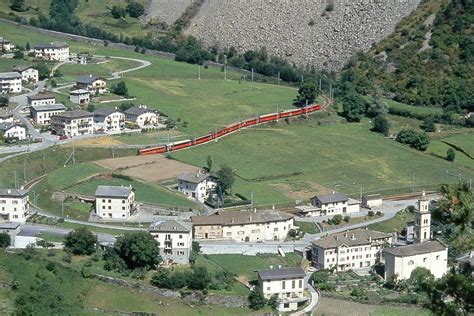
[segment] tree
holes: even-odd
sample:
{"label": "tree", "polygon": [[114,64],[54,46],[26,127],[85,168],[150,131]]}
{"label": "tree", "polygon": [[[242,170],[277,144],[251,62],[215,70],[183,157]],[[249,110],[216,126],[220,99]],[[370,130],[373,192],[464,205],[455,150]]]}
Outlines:
{"label": "tree", "polygon": [[11,243],[11,238],[9,234],[7,233],[0,233],[0,248],[7,248]]}
{"label": "tree", "polygon": [[211,157],[209,154],[207,157],[207,168],[208,172],[211,172],[212,168],[212,166],[213,162]]}
{"label": "tree", "polygon": [[142,4],[137,2],[131,2],[127,5],[126,9],[130,16],[136,18],[140,17],[141,16],[144,14],[145,10]]}
{"label": "tree", "polygon": [[123,96],[128,96],[128,89],[126,83],[123,81],[122,81],[117,84],[117,85],[112,88],[112,92],[115,94]]}
{"label": "tree", "polygon": [[153,268],[161,262],[161,258],[159,250],[159,244],[151,235],[146,232],[134,232],[119,237],[114,244],[114,249],[121,259],[123,259],[128,268],[132,269],[141,268],[150,269],[148,268]]}
{"label": "tree", "polygon": [[436,127],[434,118],[431,116],[429,116],[424,119],[422,124],[420,127],[427,132],[436,132]]}
{"label": "tree", "polygon": [[10,0],[11,5],[10,6],[10,7],[13,11],[22,12],[26,10],[25,5],[25,1],[23,0]]}
{"label": "tree", "polygon": [[301,107],[303,107],[307,105],[305,104],[311,105],[315,101],[318,94],[317,89],[317,87],[314,81],[309,81],[300,85],[297,97],[295,101],[295,104]]}
{"label": "tree", "polygon": [[210,282],[211,282],[211,278],[208,272],[206,267],[200,266],[193,268],[193,273],[189,279],[189,283],[188,286],[190,289],[197,290],[201,290],[206,289]]}
{"label": "tree", "polygon": [[39,63],[38,63],[33,66],[34,69],[38,70],[39,79],[42,80],[43,80],[49,77],[50,73],[50,71],[46,64],[43,62]]}
{"label": "tree", "polygon": [[372,130],[379,133],[383,134],[385,136],[389,136],[390,123],[386,117],[382,115],[377,115],[373,120],[373,126]]}
{"label": "tree", "polygon": [[233,172],[231,168],[226,165],[222,166],[221,166],[220,170],[217,173],[217,185],[223,194],[229,190],[230,190],[233,185],[235,181]]}
{"label": "tree", "polygon": [[410,276],[409,281],[415,288],[419,290],[422,289],[423,285],[427,283],[431,283],[434,281],[434,277],[432,273],[428,269],[421,267],[416,267],[412,272]]}
{"label": "tree", "polygon": [[267,305],[271,307],[274,311],[275,310],[277,309],[279,304],[278,299],[278,294],[275,294],[270,297],[271,298],[267,301]]}
{"label": "tree", "polygon": [[417,132],[413,130],[409,129],[403,129],[397,134],[396,141],[404,144],[408,144],[411,147],[421,151],[425,151],[427,148],[429,144],[429,140],[427,135],[423,132]]}
{"label": "tree", "polygon": [[447,151],[447,155],[446,159],[449,161],[453,162],[455,160],[455,156],[456,154],[454,149],[453,148],[449,148]]}
{"label": "tree", "polygon": [[150,281],[152,285],[162,288],[169,288],[171,287],[170,280],[170,270],[165,268],[159,268],[156,273],[152,276],[151,281]]}
{"label": "tree", "polygon": [[249,303],[249,307],[254,310],[257,310],[262,308],[265,307],[266,303],[266,300],[264,296],[262,291],[258,289],[253,289],[255,290],[252,290],[248,297]]}
{"label": "tree", "polygon": [[14,54],[13,58],[16,59],[22,59],[24,58],[24,54],[23,51],[19,50],[16,50],[14,53]]}
{"label": "tree", "polygon": [[116,5],[114,5],[111,9],[110,11],[113,18],[118,19],[125,17],[127,13],[126,9],[120,6]]}
{"label": "tree", "polygon": [[364,100],[360,95],[353,91],[349,91],[343,98],[342,101],[343,105],[343,109],[342,116],[345,117],[348,122],[359,122],[363,116],[366,111],[366,104]]}
{"label": "tree", "polygon": [[197,258],[201,251],[201,248],[198,242],[194,241],[192,241],[191,252],[189,258],[190,263],[193,264],[196,262]]}
{"label": "tree", "polygon": [[28,52],[31,48],[30,43],[27,41],[25,48]]}
{"label": "tree", "polygon": [[92,233],[88,228],[84,227],[80,227],[75,229],[66,235],[65,241],[64,243],[64,247],[75,255],[88,255],[92,254],[95,250],[96,237]]}
{"label": "tree", "polygon": [[377,97],[374,97],[372,102],[369,103],[367,108],[366,115],[369,117],[373,118],[378,116],[379,115],[384,115],[388,114],[388,111],[387,104]]}
{"label": "tree", "polygon": [[9,100],[8,97],[2,96],[0,96],[0,106],[7,106],[9,104]]}
{"label": "tree", "polygon": [[330,271],[326,269],[320,269],[320,270],[313,272],[312,276],[311,274],[310,280],[314,283],[312,284],[317,284],[326,283],[329,279],[330,274],[331,276],[331,271]]}
{"label": "tree", "polygon": [[95,105],[91,103],[89,103],[87,107],[87,111],[90,112],[94,112],[95,110]]}

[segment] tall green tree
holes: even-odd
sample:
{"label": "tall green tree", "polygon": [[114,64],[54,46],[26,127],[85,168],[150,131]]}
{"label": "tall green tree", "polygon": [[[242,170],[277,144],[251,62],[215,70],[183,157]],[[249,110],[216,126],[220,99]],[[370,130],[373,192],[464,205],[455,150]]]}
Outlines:
{"label": "tall green tree", "polygon": [[128,96],[128,89],[126,84],[124,81],[120,81],[117,85],[112,88],[112,92],[115,94],[123,96]]}
{"label": "tall green tree", "polygon": [[295,104],[301,107],[307,106],[306,105],[306,104],[310,105],[315,102],[316,99],[318,95],[318,89],[315,82],[313,81],[309,81],[300,85],[298,92],[298,94],[295,101]]}
{"label": "tall green tree", "polygon": [[212,159],[210,155],[208,155],[207,158],[207,169],[210,173],[211,172],[213,163]]}
{"label": "tall green tree", "polygon": [[134,1],[133,1],[129,3],[126,8],[127,11],[131,17],[137,18],[143,15],[145,11],[145,10],[142,4]]}
{"label": "tall green tree", "polygon": [[262,308],[265,307],[265,306],[267,302],[264,296],[262,291],[259,289],[256,289],[252,290],[248,297],[249,303],[249,307],[254,310],[257,310]]}
{"label": "tall green tree", "polygon": [[135,232],[133,233],[129,233],[119,237],[116,241],[113,248],[119,256],[119,257],[123,259],[129,269],[143,268],[148,269],[156,267],[161,261],[161,259],[158,242],[147,232]]}
{"label": "tall green tree", "polygon": [[219,169],[216,175],[217,175],[217,185],[223,194],[231,189],[235,181],[234,175],[232,170],[229,166],[225,165]]}
{"label": "tall green tree", "polygon": [[342,116],[345,117],[348,122],[359,122],[364,115],[366,111],[366,103],[364,99],[358,94],[355,91],[351,91],[345,95],[342,99],[343,109]]}
{"label": "tall green tree", "polygon": [[9,234],[7,233],[0,233],[0,248],[5,248],[9,246],[10,246],[11,240],[11,238]]}
{"label": "tall green tree", "polygon": [[23,0],[10,0],[11,5],[10,6],[10,7],[13,11],[22,12],[26,10],[25,3],[25,1]]}
{"label": "tall green tree", "polygon": [[93,234],[88,228],[84,227],[80,227],[75,229],[66,235],[64,245],[65,249],[71,252],[76,255],[88,255],[92,254],[95,250],[96,238]]}
{"label": "tall green tree", "polygon": [[110,10],[111,14],[114,19],[119,19],[125,17],[127,13],[126,9],[118,5],[114,5]]}
{"label": "tall green tree", "polygon": [[386,116],[381,115],[377,115],[373,120],[373,126],[372,130],[379,133],[383,134],[385,136],[389,136],[389,134],[390,124]]}
{"label": "tall green tree", "polygon": [[453,148],[449,148],[447,151],[447,155],[446,159],[449,161],[453,162],[455,160],[455,156],[456,154]]}

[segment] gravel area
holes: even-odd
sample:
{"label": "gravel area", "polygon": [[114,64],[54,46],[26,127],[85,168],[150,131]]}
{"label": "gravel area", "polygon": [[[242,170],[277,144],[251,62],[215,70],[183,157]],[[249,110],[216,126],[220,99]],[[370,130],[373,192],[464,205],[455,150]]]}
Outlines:
{"label": "gravel area", "polygon": [[192,0],[151,0],[150,4],[146,11],[144,19],[145,21],[149,21],[151,19],[156,18],[160,21],[166,22],[167,24],[171,24],[179,18],[185,10],[192,2]]}

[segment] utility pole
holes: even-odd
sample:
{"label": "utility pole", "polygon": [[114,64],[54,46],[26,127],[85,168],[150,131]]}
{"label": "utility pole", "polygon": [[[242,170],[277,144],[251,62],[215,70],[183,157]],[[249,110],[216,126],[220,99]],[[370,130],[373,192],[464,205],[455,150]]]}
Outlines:
{"label": "utility pole", "polygon": [[278,72],[278,76],[277,83],[279,86],[280,82],[280,72]]}
{"label": "utility pole", "polygon": [[415,173],[413,170],[412,177],[412,191],[414,194],[415,190]]}
{"label": "utility pole", "polygon": [[61,205],[62,218],[64,218],[64,197],[61,202],[62,202]]}
{"label": "utility pole", "polygon": [[26,179],[26,158],[24,158],[23,161],[23,177],[25,184],[27,180]]}
{"label": "utility pole", "polygon": [[301,75],[301,83],[304,83],[304,75]]}
{"label": "utility pole", "polygon": [[322,80],[320,77],[319,82],[319,89],[321,92],[322,88]]}
{"label": "utility pole", "polygon": [[251,73],[252,83],[254,82],[254,70],[252,67]]}
{"label": "utility pole", "polygon": [[226,71],[226,66],[224,66],[224,72],[225,82],[227,80]]}
{"label": "utility pole", "polygon": [[17,179],[17,172],[15,169],[14,174],[14,184],[16,190],[18,188]]}
{"label": "utility pole", "polygon": [[200,81],[201,77],[201,67],[202,66],[198,65],[198,78]]}
{"label": "utility pole", "polygon": [[254,201],[253,203],[254,199],[254,193],[252,190],[251,195],[251,206],[253,209]]}

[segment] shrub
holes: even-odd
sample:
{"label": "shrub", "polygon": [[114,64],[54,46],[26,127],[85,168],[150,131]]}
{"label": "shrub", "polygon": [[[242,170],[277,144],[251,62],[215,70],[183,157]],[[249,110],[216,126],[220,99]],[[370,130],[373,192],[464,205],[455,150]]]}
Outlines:
{"label": "shrub", "polygon": [[11,238],[9,234],[4,232],[5,233],[0,233],[0,248],[8,248],[6,247],[10,246],[11,240]]}
{"label": "shrub", "polygon": [[368,211],[368,215],[369,217],[373,217],[374,216],[374,212],[372,211]]}
{"label": "shrub", "polygon": [[377,216],[381,216],[382,214],[382,212],[381,211],[377,211],[376,214]]}
{"label": "shrub", "polygon": [[127,5],[126,9],[130,16],[136,18],[137,18],[143,15],[145,11],[143,6],[141,3],[135,2],[131,2]]}
{"label": "shrub", "polygon": [[249,303],[249,307],[254,310],[257,310],[263,308],[266,304],[267,303],[262,291],[257,289],[256,289],[252,291],[251,292],[248,297]]}
{"label": "shrub", "polygon": [[429,144],[429,140],[425,132],[417,132],[413,130],[408,129],[404,129],[399,132],[396,138],[396,141],[401,143],[403,144],[407,144],[411,147],[421,151],[425,151],[427,148]]}
{"label": "shrub", "polygon": [[292,238],[295,238],[297,235],[297,231],[294,229],[290,229],[288,233],[288,236]]}
{"label": "shrub", "polygon": [[350,221],[350,216],[347,215],[343,217],[345,218],[343,219],[346,223]]}
{"label": "shrub", "polygon": [[385,136],[389,136],[390,123],[386,117],[382,115],[379,115],[375,117],[373,121],[373,126],[372,130],[379,133],[383,134]]}
{"label": "shrub", "polygon": [[65,249],[69,251],[75,255],[88,255],[92,254],[95,250],[96,237],[93,234],[88,228],[84,227],[80,227],[72,231],[66,235],[66,239],[64,243]]}
{"label": "shrub", "polygon": [[453,162],[455,160],[455,156],[456,154],[453,148],[449,148],[447,151],[447,155],[446,159],[449,161]]}

